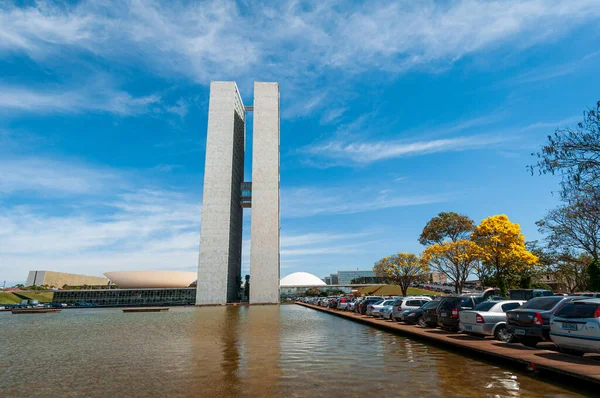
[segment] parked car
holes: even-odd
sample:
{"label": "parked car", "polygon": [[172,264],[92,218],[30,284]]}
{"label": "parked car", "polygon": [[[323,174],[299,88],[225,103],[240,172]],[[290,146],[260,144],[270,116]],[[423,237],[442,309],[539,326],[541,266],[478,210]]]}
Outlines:
{"label": "parked car", "polygon": [[409,310],[414,310],[420,308],[423,304],[432,300],[431,298],[424,296],[410,296],[399,300],[393,305],[393,309],[391,315],[391,319],[396,321],[400,320],[402,312]]}
{"label": "parked car", "polygon": [[384,300],[380,297],[370,297],[366,298],[360,302],[359,309],[358,313],[365,315],[367,314],[367,307],[372,304],[376,303]]}
{"label": "parked car", "polygon": [[348,303],[345,309],[347,311],[354,311],[356,305],[359,301],[358,299],[354,299],[354,300],[348,302]]}
{"label": "parked car", "polygon": [[600,353],[600,299],[584,299],[580,301],[574,301],[566,303],[554,313],[550,321],[550,338],[558,347],[561,352],[580,356],[586,353]]}
{"label": "parked car", "polygon": [[579,293],[575,293],[568,295],[571,296],[585,297],[594,298],[600,298],[600,293],[594,292],[577,292]]}
{"label": "parked car", "polygon": [[438,326],[438,307],[441,302],[441,298],[440,300],[433,300],[434,305],[431,305],[423,308],[422,311],[423,312],[422,317],[423,318],[421,326],[430,327],[434,327],[434,328]]}
{"label": "parked car", "polygon": [[437,321],[438,325],[443,329],[453,331],[459,331],[459,312],[466,310],[471,310],[477,305],[485,300],[485,296],[464,295],[462,296],[454,296],[446,297],[442,299],[438,308]]}
{"label": "parked car", "polygon": [[401,301],[401,299],[395,299],[390,301],[390,303],[385,305],[379,312],[378,314],[380,318],[385,319],[392,319],[392,314],[394,306],[399,301]]}
{"label": "parked car", "polygon": [[580,297],[547,296],[534,298],[528,301],[518,309],[507,312],[507,332],[513,335],[513,342],[519,342],[528,347],[535,347],[540,341],[550,341],[550,319],[553,313],[567,303],[585,299]]}
{"label": "parked car", "polygon": [[514,289],[509,291],[509,296],[511,300],[529,300],[533,298],[538,297],[553,296],[554,294],[552,291],[543,289]]}
{"label": "parked car", "polygon": [[508,342],[512,342],[512,335],[506,332],[506,312],[512,310],[519,308],[526,301],[510,300],[503,300],[501,301],[485,301],[479,304],[472,310],[466,310],[459,313],[459,326],[460,330],[469,335],[482,336],[480,337],[493,336],[498,340]]}
{"label": "parked car", "polygon": [[337,305],[337,309],[341,310],[345,310],[352,301],[352,298],[346,297],[341,297],[338,302]]}
{"label": "parked car", "polygon": [[374,317],[378,317],[379,315],[380,310],[382,310],[385,306],[393,304],[394,300],[381,300],[381,301],[374,303],[370,304],[368,307],[366,314]]}
{"label": "parked car", "polygon": [[430,308],[436,308],[439,304],[440,300],[433,300],[424,303],[420,308],[411,310],[406,310],[401,313],[400,320],[408,324],[416,324],[422,327],[426,326],[425,320],[423,316],[425,309]]}

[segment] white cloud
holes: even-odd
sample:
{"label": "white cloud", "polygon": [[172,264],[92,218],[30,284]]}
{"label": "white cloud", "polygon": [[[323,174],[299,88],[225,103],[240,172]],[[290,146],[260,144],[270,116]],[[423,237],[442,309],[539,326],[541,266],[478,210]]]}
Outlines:
{"label": "white cloud", "polygon": [[410,156],[422,155],[441,152],[458,151],[477,149],[488,147],[502,142],[507,139],[497,136],[488,136],[480,135],[421,141],[400,141],[396,140],[369,142],[355,142],[331,141],[325,144],[312,145],[302,151],[310,155],[359,164],[367,164],[382,160]]}
{"label": "white cloud", "polygon": [[54,89],[37,89],[28,87],[0,85],[0,112],[21,112],[41,114],[50,113],[61,113],[65,114],[87,112],[107,112],[124,116],[140,114],[149,112],[151,105],[159,103],[161,99],[158,95],[151,95],[139,97],[134,97],[128,93],[96,83],[82,88],[62,87]]}
{"label": "white cloud", "polygon": [[489,58],[490,50],[501,49],[515,52],[556,38],[586,23],[599,20],[600,10],[596,0],[492,0],[488,1],[462,0],[443,4],[432,0],[416,2],[412,1],[354,3],[338,0],[310,4],[293,0],[249,5],[232,1],[177,2],[148,0],[110,1],[86,0],[73,4],[40,1],[30,7],[0,6],[0,53],[24,53],[46,66],[64,68],[70,59],[83,53],[121,67],[143,67],[163,76],[183,76],[206,85],[211,80],[237,79],[243,91],[250,88],[252,80],[279,80],[294,103],[282,113],[293,116],[316,111],[325,112],[324,121],[335,115],[340,106],[317,96],[311,91],[328,74],[344,85],[347,78],[368,70],[385,71],[394,74],[414,68],[436,72],[448,67],[461,58],[483,52]]}
{"label": "white cloud", "polygon": [[438,194],[427,194],[411,196],[406,196],[390,190],[379,192],[375,187],[364,187],[360,189],[344,187],[336,188],[299,188],[282,190],[281,213],[283,218],[294,218],[321,215],[352,214],[390,208],[422,205],[445,202],[451,199],[452,195],[446,193]]}
{"label": "white cloud", "polygon": [[[29,269],[51,269],[59,271],[97,274],[116,269],[171,269],[194,268],[197,263],[201,209],[200,199],[191,195],[148,187],[142,179],[105,169],[82,164],[32,158],[0,163],[0,179],[4,191],[0,191],[0,278],[14,281],[24,279]],[[19,193],[19,205],[2,200],[2,192],[10,199],[12,194]],[[20,173],[11,180],[4,179],[13,172]]]}
{"label": "white cloud", "polygon": [[105,168],[95,168],[85,167],[75,162],[68,163],[51,159],[34,157],[22,158],[10,158],[3,155],[0,159],[0,195],[24,192],[36,192],[45,195],[88,194],[94,192],[101,192],[110,184],[113,188],[123,183],[120,176],[113,171]]}

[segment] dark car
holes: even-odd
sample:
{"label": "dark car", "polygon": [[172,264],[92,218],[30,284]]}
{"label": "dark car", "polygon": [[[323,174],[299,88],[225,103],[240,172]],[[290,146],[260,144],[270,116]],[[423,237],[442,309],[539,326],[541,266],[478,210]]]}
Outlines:
{"label": "dark car", "polygon": [[425,309],[430,308],[436,308],[439,304],[440,300],[435,300],[424,303],[419,309],[411,310],[402,315],[401,320],[408,324],[417,324],[423,327],[427,326],[424,319],[423,315]]}
{"label": "dark car", "polygon": [[378,297],[373,297],[375,298],[367,298],[360,303],[359,307],[359,313],[363,315],[366,315],[367,310],[368,306],[376,303],[377,302],[382,301],[382,298]]}
{"label": "dark car", "polygon": [[553,292],[548,290],[542,289],[514,289],[509,291],[509,296],[511,300],[529,300],[538,297],[553,296],[554,294]]}
{"label": "dark car", "polygon": [[328,307],[332,309],[336,309],[339,301],[339,298],[332,298],[328,303]]}
{"label": "dark car", "polygon": [[477,305],[485,300],[485,296],[464,295],[462,296],[451,296],[442,299],[438,308],[437,319],[438,325],[443,329],[453,331],[459,331],[459,312],[465,310],[472,310]]}
{"label": "dark car", "polygon": [[535,347],[540,341],[551,341],[550,336],[550,319],[553,313],[563,306],[565,303],[585,299],[582,297],[547,296],[534,298],[528,301],[518,309],[507,312],[507,332],[513,336],[513,342],[519,342],[528,347]]}
{"label": "dark car", "polygon": [[435,303],[423,308],[422,309],[422,321],[418,325],[429,327],[438,327],[438,308],[441,301],[435,300],[430,303]]}

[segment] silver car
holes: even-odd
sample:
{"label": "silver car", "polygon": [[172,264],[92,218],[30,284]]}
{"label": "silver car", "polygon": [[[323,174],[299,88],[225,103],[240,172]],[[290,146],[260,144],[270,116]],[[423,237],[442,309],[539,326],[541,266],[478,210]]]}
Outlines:
{"label": "silver car", "polygon": [[427,302],[431,301],[431,298],[424,296],[409,296],[398,300],[394,304],[391,316],[391,320],[402,320],[402,314],[404,311],[417,309]]}
{"label": "silver car", "polygon": [[379,311],[383,309],[386,305],[388,305],[392,304],[395,300],[383,300],[370,305],[368,305],[366,315],[370,315],[374,317],[378,317],[379,315]]}
{"label": "silver car", "polygon": [[585,299],[585,300],[569,302],[564,304],[552,317],[550,321],[550,336],[552,340],[558,347],[561,352],[580,356],[586,353],[600,353],[600,299]]}
{"label": "silver car", "polygon": [[479,304],[471,310],[467,310],[459,312],[459,329],[466,334],[484,337],[487,336],[493,336],[497,339],[506,342],[511,342],[513,336],[506,332],[506,311],[517,309],[526,301],[523,300],[501,300],[497,301],[485,301]]}

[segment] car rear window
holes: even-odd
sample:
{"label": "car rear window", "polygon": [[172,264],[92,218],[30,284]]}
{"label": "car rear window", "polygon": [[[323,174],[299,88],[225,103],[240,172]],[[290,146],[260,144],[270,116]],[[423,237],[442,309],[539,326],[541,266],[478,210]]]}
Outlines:
{"label": "car rear window", "polygon": [[483,302],[475,307],[474,310],[479,311],[488,311],[498,303],[490,302]]}
{"label": "car rear window", "polygon": [[440,301],[430,301],[428,302],[427,302],[421,307],[422,309],[429,308],[433,308],[438,306],[439,302]]}
{"label": "car rear window", "polygon": [[566,318],[594,318],[595,313],[599,306],[598,304],[587,303],[581,302],[573,302],[571,303],[567,303],[557,311],[555,315],[559,317]]}
{"label": "car rear window", "polygon": [[519,308],[522,305],[519,303],[506,303],[508,304],[503,304],[502,307],[501,306],[503,312],[505,312]]}
{"label": "car rear window", "polygon": [[528,301],[522,306],[519,308],[524,309],[530,309],[541,310],[545,311],[550,310],[564,298],[556,295],[556,297],[544,297],[534,298]]}
{"label": "car rear window", "polygon": [[473,302],[471,298],[462,298],[461,301],[461,307],[473,308]]}

